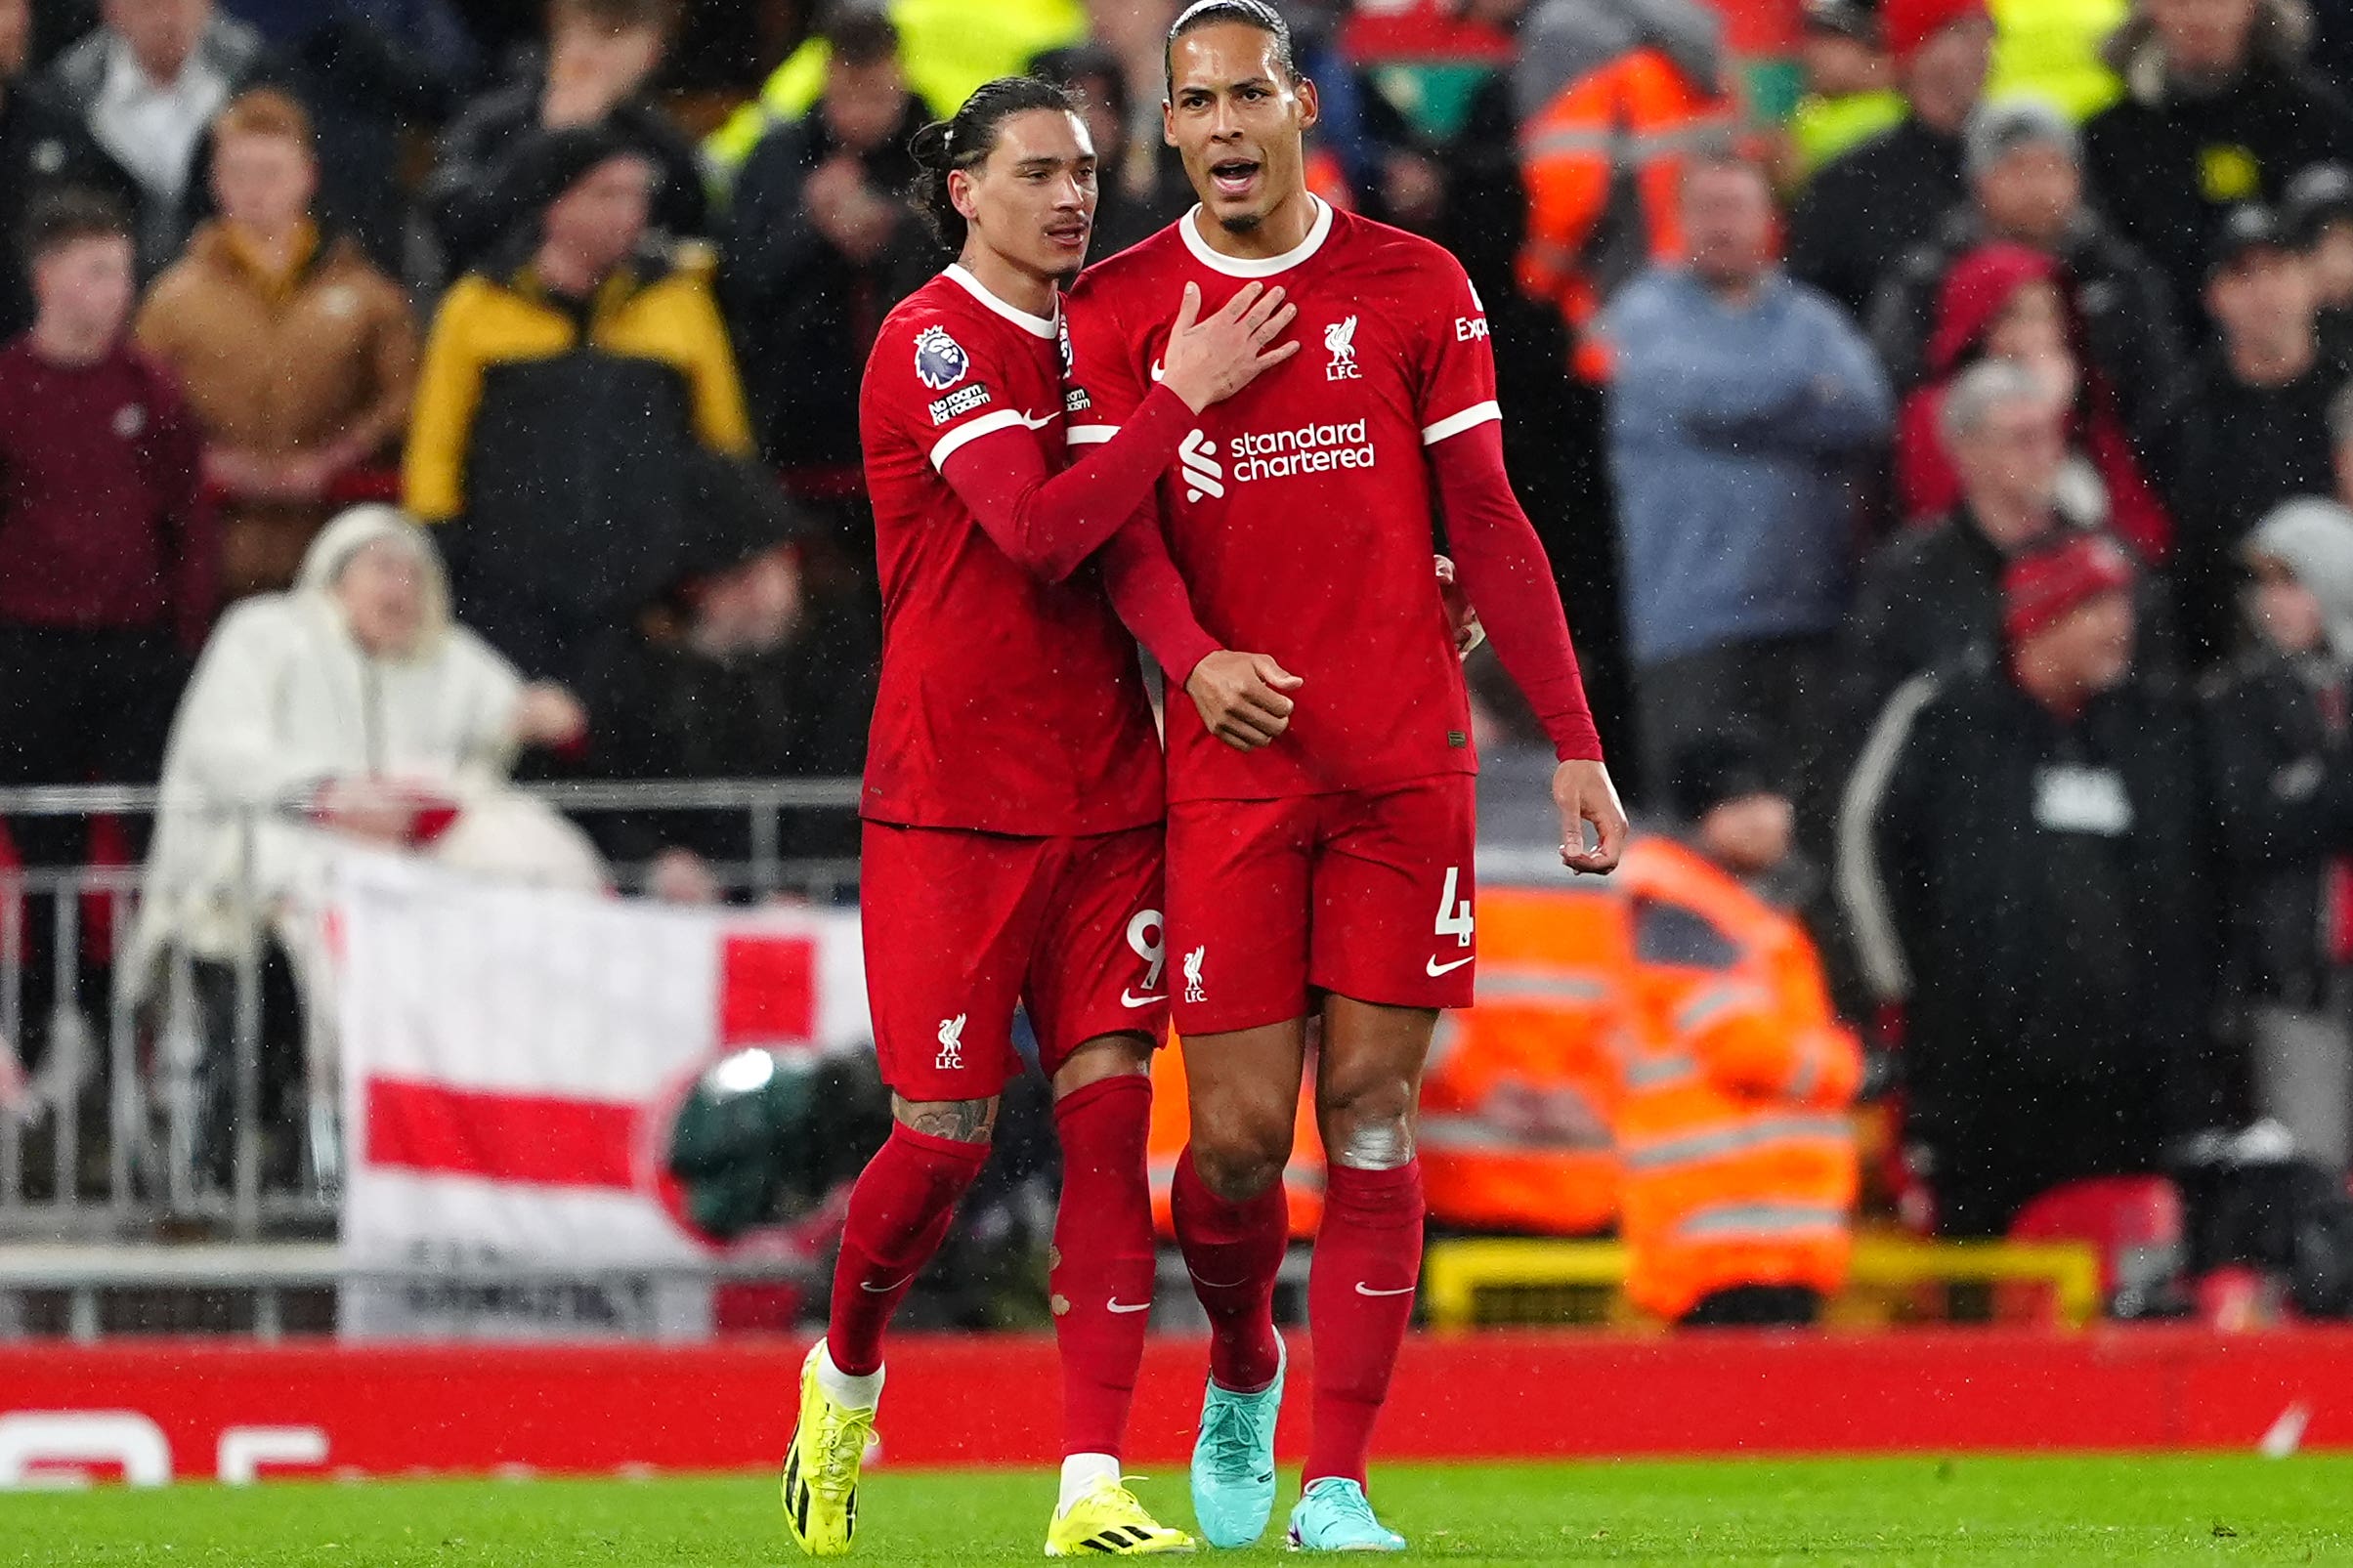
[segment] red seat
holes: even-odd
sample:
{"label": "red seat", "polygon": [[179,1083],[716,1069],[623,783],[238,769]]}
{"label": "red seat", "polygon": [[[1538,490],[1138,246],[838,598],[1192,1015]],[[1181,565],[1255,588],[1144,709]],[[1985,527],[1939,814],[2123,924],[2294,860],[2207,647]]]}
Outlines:
{"label": "red seat", "polygon": [[2044,1192],[2027,1204],[2009,1229],[2010,1239],[2024,1241],[2081,1241],[2094,1247],[2100,1257],[2103,1293],[2112,1295],[2120,1285],[2151,1285],[2169,1276],[2179,1262],[2184,1227],[2181,1200],[2171,1181],[2158,1175],[2093,1177],[2071,1182]]}

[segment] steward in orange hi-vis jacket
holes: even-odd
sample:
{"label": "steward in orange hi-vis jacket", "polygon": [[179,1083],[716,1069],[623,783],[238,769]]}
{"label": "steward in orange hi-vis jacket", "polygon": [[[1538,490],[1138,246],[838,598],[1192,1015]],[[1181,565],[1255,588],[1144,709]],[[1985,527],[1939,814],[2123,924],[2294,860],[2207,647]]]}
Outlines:
{"label": "steward in orange hi-vis jacket", "polygon": [[[1647,265],[1676,260],[1683,251],[1677,209],[1682,168],[1694,151],[1731,149],[1734,128],[1733,104],[1721,91],[1725,70],[1718,19],[1698,0],[1551,0],[1536,8],[1521,30],[1522,56],[1513,74],[1514,101],[1520,118],[1519,158],[1528,203],[1528,231],[1517,264],[1519,284],[1530,297],[1553,301],[1580,341],[1586,324],[1611,290]],[[1604,369],[1600,356],[1580,348],[1578,369],[1592,380]]]}

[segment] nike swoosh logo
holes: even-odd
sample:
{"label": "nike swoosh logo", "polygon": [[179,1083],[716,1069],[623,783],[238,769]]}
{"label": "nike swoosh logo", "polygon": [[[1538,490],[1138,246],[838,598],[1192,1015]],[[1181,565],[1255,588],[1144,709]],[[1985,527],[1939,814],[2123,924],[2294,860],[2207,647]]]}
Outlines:
{"label": "nike swoosh logo", "polygon": [[1128,1314],[1149,1310],[1151,1302],[1133,1304],[1122,1303],[1114,1297],[1107,1302],[1107,1310],[1115,1314]]}
{"label": "nike swoosh logo", "polygon": [[1156,383],[1161,382],[1164,378],[1163,363],[1156,358],[1150,368],[1150,379]]}
{"label": "nike swoosh logo", "polygon": [[1124,989],[1121,998],[1122,1006],[1134,1009],[1148,1006],[1166,999],[1166,994],[1149,994],[1139,996]]}
{"label": "nike swoosh logo", "polygon": [[1433,954],[1427,962],[1427,974],[1433,978],[1439,977],[1453,970],[1475,961],[1475,957],[1466,957],[1440,965]]}
{"label": "nike swoosh logo", "polygon": [[871,1282],[860,1281],[861,1290],[873,1293],[886,1293],[906,1284],[913,1278],[912,1274],[898,1281],[878,1286]]}
{"label": "nike swoosh logo", "polygon": [[1396,1290],[1373,1290],[1359,1280],[1354,1287],[1358,1294],[1370,1297],[1384,1297],[1411,1294],[1417,1287],[1411,1285]]}
{"label": "nike swoosh logo", "polygon": [[1026,428],[1033,430],[1041,429],[1057,418],[1061,417],[1060,411],[1053,411],[1042,417],[1033,417],[1020,410],[1015,410],[1016,416]]}

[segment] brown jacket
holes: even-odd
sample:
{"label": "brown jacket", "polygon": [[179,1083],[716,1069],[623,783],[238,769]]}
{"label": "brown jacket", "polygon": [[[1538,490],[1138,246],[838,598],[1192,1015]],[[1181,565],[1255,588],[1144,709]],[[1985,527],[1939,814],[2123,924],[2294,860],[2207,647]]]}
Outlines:
{"label": "brown jacket", "polygon": [[[416,327],[406,296],[347,236],[315,243],[287,275],[272,276],[222,223],[199,229],[182,258],[155,279],[135,327],[139,342],[178,372],[209,446],[277,459],[332,452],[344,471],[384,460],[405,430],[418,354]],[[230,498],[223,504],[224,588],[230,594],[283,587],[289,582],[314,532],[350,493],[314,500]]]}

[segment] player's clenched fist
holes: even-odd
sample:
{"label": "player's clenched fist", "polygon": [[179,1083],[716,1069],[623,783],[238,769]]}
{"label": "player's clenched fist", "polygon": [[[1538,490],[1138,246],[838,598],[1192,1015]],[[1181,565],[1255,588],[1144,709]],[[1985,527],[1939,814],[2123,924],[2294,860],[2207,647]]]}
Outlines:
{"label": "player's clenched fist", "polygon": [[1285,303],[1281,286],[1266,291],[1257,282],[1246,283],[1217,314],[1200,320],[1201,293],[1196,283],[1187,282],[1162,361],[1161,380],[1196,412],[1240,391],[1266,370],[1286,360],[1300,349],[1299,341],[1274,342],[1297,315],[1297,306]]}
{"label": "player's clenched fist", "polygon": [[1290,674],[1270,656],[1220,650],[1201,659],[1184,685],[1209,731],[1236,750],[1249,751],[1271,742],[1285,732],[1295,703],[1286,694],[1302,687],[1305,678]]}

